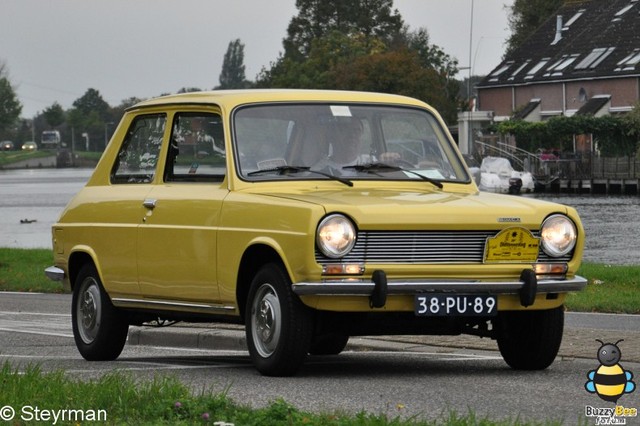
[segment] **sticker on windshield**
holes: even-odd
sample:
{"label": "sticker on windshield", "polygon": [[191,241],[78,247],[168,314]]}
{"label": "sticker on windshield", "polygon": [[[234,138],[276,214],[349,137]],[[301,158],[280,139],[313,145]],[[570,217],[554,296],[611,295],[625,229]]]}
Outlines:
{"label": "sticker on windshield", "polygon": [[352,117],[352,115],[349,107],[345,106],[331,105],[330,108],[333,116],[336,117]]}

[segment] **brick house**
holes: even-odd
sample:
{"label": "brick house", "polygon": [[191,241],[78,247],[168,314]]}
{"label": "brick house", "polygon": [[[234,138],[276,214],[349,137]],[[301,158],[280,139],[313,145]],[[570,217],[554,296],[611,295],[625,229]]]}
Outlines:
{"label": "brick house", "polygon": [[470,153],[474,148],[468,144],[470,134],[475,134],[492,120],[501,121],[516,116],[527,121],[542,121],[553,116],[580,114],[602,115],[629,112],[640,99],[640,0],[567,0],[553,17],[549,18],[524,44],[494,68],[477,86],[477,111],[459,113],[460,147],[463,152]]}

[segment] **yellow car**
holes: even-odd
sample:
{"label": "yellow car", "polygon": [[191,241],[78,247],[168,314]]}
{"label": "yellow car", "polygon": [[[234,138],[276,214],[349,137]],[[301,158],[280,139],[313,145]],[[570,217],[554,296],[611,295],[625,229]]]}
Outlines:
{"label": "yellow car", "polygon": [[392,334],[472,334],[496,339],[505,361],[515,369],[544,369],[554,361],[563,333],[563,305],[567,292],[583,289],[587,281],[576,274],[583,252],[584,232],[575,208],[532,199],[479,192],[437,111],[419,100],[395,95],[339,91],[251,90],[189,93],[145,101],[128,109],[87,184],[71,201],[52,228],[54,263],[45,273],[72,291],[72,327],[79,352],[88,360],[115,360],[124,347],[129,325],[158,320],[244,322],[249,352],[255,367],[264,375],[294,375],[309,354],[339,354],[350,336]]}

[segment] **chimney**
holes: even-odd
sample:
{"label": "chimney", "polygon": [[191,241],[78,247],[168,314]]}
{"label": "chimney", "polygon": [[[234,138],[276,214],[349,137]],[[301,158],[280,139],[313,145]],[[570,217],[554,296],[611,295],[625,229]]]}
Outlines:
{"label": "chimney", "polygon": [[552,45],[554,45],[558,43],[562,38],[562,34],[563,22],[562,15],[557,15],[556,24],[556,30],[555,37],[551,44]]}

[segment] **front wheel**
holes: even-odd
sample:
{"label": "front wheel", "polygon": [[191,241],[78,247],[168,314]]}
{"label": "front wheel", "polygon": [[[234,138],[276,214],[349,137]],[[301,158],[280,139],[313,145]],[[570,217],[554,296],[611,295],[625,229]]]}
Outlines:
{"label": "front wheel", "polygon": [[501,312],[498,318],[498,327],[500,335],[497,340],[499,349],[506,363],[515,370],[542,370],[552,364],[559,350],[562,339],[564,323],[564,306],[555,309],[538,311],[523,311]]}
{"label": "front wheel", "polygon": [[75,343],[80,353],[85,359],[92,361],[111,360],[116,359],[122,351],[126,341],[128,330],[128,322],[126,317],[113,306],[101,283],[98,273],[93,265],[88,264],[82,267],[75,282],[72,299],[72,325]]}
{"label": "front wheel", "polygon": [[261,268],[255,276],[251,285],[247,302],[246,317],[246,329],[247,345],[254,365],[261,374],[269,376],[289,376],[295,374],[303,362],[310,347],[312,328],[312,318],[310,310],[292,293],[290,279],[278,264],[268,264]]}
{"label": "front wheel", "polygon": [[349,339],[348,335],[340,333],[330,333],[328,334],[320,335],[313,338],[309,352],[312,355],[339,355],[345,348]]}

